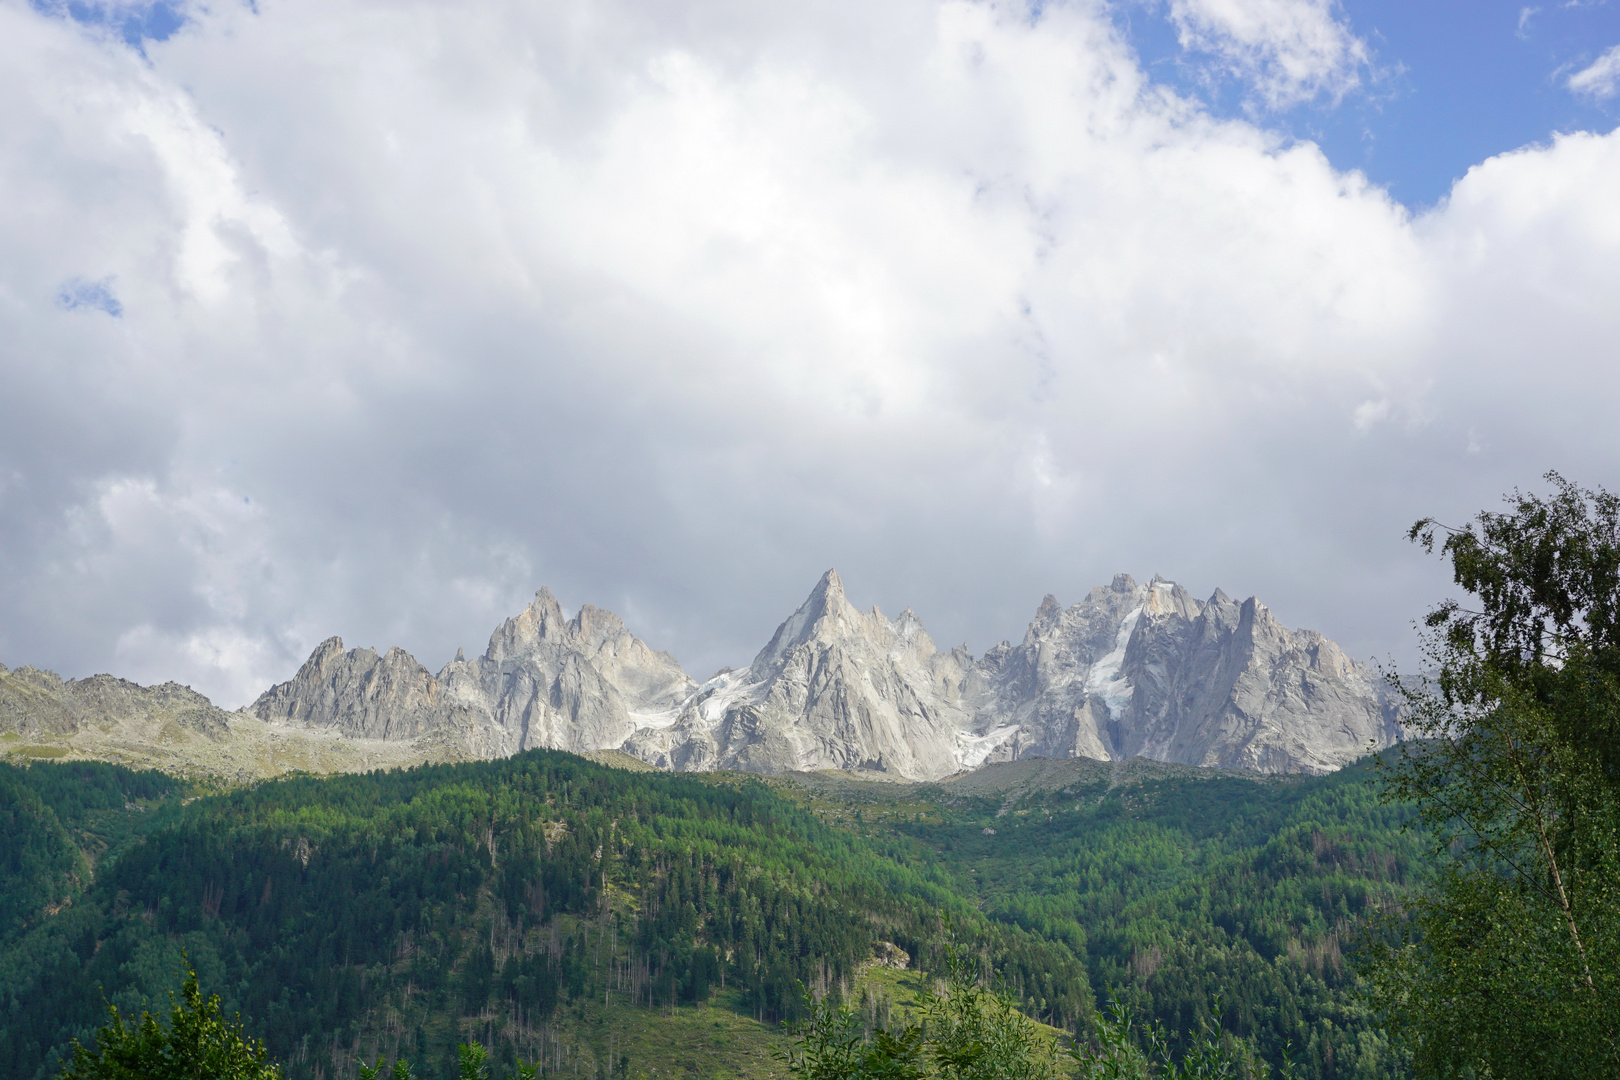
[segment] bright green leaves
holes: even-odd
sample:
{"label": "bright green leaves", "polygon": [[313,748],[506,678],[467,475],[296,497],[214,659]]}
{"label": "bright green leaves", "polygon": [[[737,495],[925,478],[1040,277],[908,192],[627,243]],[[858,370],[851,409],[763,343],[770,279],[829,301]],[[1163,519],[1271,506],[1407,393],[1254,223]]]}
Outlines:
{"label": "bright green leaves", "polygon": [[[1089,1045],[1076,1044],[1068,1051],[1078,1067],[1078,1080],[1261,1080],[1272,1075],[1271,1069],[1262,1061],[1252,1040],[1239,1038],[1207,1026],[1195,1037],[1179,1060],[1173,1054],[1164,1028],[1155,1021],[1133,1036],[1134,1021],[1128,1009],[1116,1000],[1107,1013],[1099,1012],[1094,1015],[1092,1040]],[[1285,1048],[1281,1080],[1293,1080],[1297,1073]],[[1220,1016],[1222,1003],[1217,999],[1212,1004],[1212,1013]]]}
{"label": "bright green leaves", "polygon": [[240,1020],[224,1020],[217,995],[203,998],[194,972],[189,970],[166,1027],[149,1012],[143,1012],[139,1022],[127,1023],[115,1007],[109,1007],[110,1020],[97,1034],[94,1052],[74,1041],[72,1063],[63,1069],[60,1080],[280,1080],[279,1068],[270,1062],[263,1044],[244,1034]]}
{"label": "bright green leaves", "polygon": [[383,1058],[379,1057],[374,1066],[369,1066],[362,1060],[358,1062],[358,1080],[418,1080],[408,1061],[402,1058],[395,1061],[391,1070],[385,1072]]}
{"label": "bright green leaves", "polygon": [[[947,947],[947,974],[939,988],[922,993],[920,1022],[869,1029],[847,1003],[835,1006],[829,999],[809,1003],[809,1019],[789,1030],[794,1042],[778,1055],[800,1080],[1055,1080],[1058,1055],[1055,1037],[1020,1011],[1015,1000],[986,986],[968,955],[955,944]],[[1163,1027],[1156,1022],[1136,1029],[1129,1010],[1117,1001],[1107,1013],[1093,1013],[1090,1037],[1067,1048],[1078,1080],[1261,1080],[1274,1075],[1251,1042],[1206,1024],[1178,1058]],[[1296,1073],[1286,1054],[1281,1080],[1292,1080]],[[1218,999],[1210,1010],[1217,1018],[1223,1011]]]}
{"label": "bright green leaves", "polygon": [[1016,999],[985,986],[967,955],[954,945],[947,950],[947,973],[943,990],[925,993],[921,1001],[929,1052],[939,1076],[948,1080],[1049,1080],[1053,1076],[1057,1050],[1051,1036],[1018,1010]]}
{"label": "bright green leaves", "polygon": [[806,1080],[990,1080],[1052,1080],[1057,1052],[1052,1037],[1019,1010],[1015,1000],[982,984],[972,963],[955,944],[947,949],[947,974],[942,988],[923,992],[920,1002],[923,1022],[869,1032],[847,1003],[836,1007],[828,1000],[806,1002],[809,1018],[789,1030],[795,1042],[779,1055],[795,1075]]}
{"label": "bright green leaves", "polygon": [[1436,867],[1431,889],[1412,904],[1396,945],[1382,950],[1372,968],[1380,1003],[1412,1046],[1420,1074],[1561,1077],[1620,1075],[1620,497],[1579,488],[1548,473],[1557,491],[1549,498],[1514,494],[1509,513],[1483,513],[1463,529],[1448,530],[1427,519],[1412,527],[1410,537],[1451,560],[1455,581],[1475,597],[1468,605],[1448,600],[1430,613],[1423,652],[1433,678],[1396,680],[1406,700],[1412,741],[1384,772],[1390,798],[1417,804]]}
{"label": "bright green leaves", "polygon": [[776,1052],[793,1074],[803,1080],[920,1080],[924,1077],[920,1028],[908,1026],[894,1032],[879,1028],[869,1037],[860,1019],[847,1004],[835,1005],[824,997],[820,1002],[806,1001],[807,1018],[789,1029],[794,1041],[788,1048]]}

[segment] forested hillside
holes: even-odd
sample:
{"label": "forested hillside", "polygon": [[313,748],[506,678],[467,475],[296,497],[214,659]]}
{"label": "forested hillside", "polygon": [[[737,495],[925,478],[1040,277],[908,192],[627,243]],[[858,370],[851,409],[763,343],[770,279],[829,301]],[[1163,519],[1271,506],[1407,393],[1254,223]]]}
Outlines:
{"label": "forested hillside", "polygon": [[[1161,1019],[1183,1043],[1219,998],[1227,1030],[1256,1037],[1265,1055],[1277,1062],[1288,1044],[1308,1075],[1330,1077],[1388,1076],[1397,1058],[1353,991],[1355,978],[1344,956],[1360,916],[1395,899],[1411,878],[1422,849],[1400,827],[1410,811],[1379,804],[1369,767],[1358,765],[1323,778],[1252,778],[1143,766],[1128,784],[1107,766],[1067,761],[1073,779],[1059,787],[1020,795],[955,795],[948,784],[918,791],[936,810],[877,800],[860,815],[922,846],[902,861],[924,866],[933,860],[994,924],[1023,928],[1035,939],[1061,943],[1084,959],[1098,1000],[1124,1000],[1140,1016]],[[1057,1015],[1043,1015],[1051,985],[1008,970],[1007,983],[1036,1015],[1062,1025]],[[845,786],[845,802],[863,798]]]}
{"label": "forested hillside", "polygon": [[[349,1080],[357,1054],[409,1057],[424,1077],[452,1076],[454,1045],[470,1039],[488,1044],[498,1076],[520,1059],[539,1061],[549,1075],[769,1075],[780,1069],[764,1052],[780,1021],[799,1014],[799,985],[848,993],[874,958],[908,957],[937,971],[942,915],[948,915],[1034,1016],[1067,1031],[1085,1025],[1095,1002],[1116,996],[1184,1031],[1219,994],[1226,1028],[1252,1036],[1274,1061],[1290,1041],[1307,1077],[1390,1076],[1393,1056],[1353,994],[1341,950],[1348,921],[1403,887],[1412,853],[1395,811],[1378,806],[1361,768],[1320,779],[1258,780],[1180,772],[1076,771],[1062,783],[1016,794],[954,788],[623,772],[558,752],[531,752],[508,760],[331,778],[295,778],[186,801],[173,780],[104,766],[38,764],[0,774],[3,942],[0,946],[0,1076],[36,1079],[53,1073],[66,1043],[99,1027],[107,1000],[126,1009],[167,1001],[185,956],[295,1078]],[[889,970],[868,995],[871,1008],[904,1007],[904,984]]]}
{"label": "forested hillside", "polygon": [[54,914],[81,895],[99,861],[110,861],[142,832],[142,817],[149,806],[176,798],[181,788],[175,780],[156,772],[135,773],[115,766],[84,762],[24,768],[0,765],[0,940],[12,940],[43,916]]}

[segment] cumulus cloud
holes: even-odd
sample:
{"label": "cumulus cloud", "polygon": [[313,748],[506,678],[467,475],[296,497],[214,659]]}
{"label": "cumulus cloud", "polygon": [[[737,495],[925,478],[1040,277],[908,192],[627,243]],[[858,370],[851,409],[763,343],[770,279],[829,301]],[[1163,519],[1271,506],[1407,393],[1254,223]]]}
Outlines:
{"label": "cumulus cloud", "polygon": [[[1580,479],[1613,482],[1605,434],[1618,387],[1606,364],[1620,247],[1617,138],[1579,134],[1480,164],[1437,209],[1416,218],[1363,178],[1254,123],[1218,120],[1147,76],[1101,6],[944,2],[802,5],[543,3],[262,2],[192,9],[182,29],[139,53],[116,37],[18,2],[0,2],[0,378],[0,661],[186,682],[237,705],[334,632],[352,644],[403,645],[436,667],[548,584],[568,602],[606,605],[699,674],[746,660],[827,566],[837,564],[857,601],[917,609],[940,642],[1018,636],[1043,592],[1070,599],[1122,569],[1263,596],[1285,621],[1322,628],[1360,656],[1402,648],[1421,603],[1446,585],[1398,536],[1420,514],[1462,516],[1553,465]],[[1343,91],[1365,56],[1325,4],[1221,6],[1210,1],[1176,8],[1217,56],[1245,57],[1276,103]]]}
{"label": "cumulus cloud", "polygon": [[1589,66],[1570,75],[1565,85],[1574,93],[1601,100],[1614,97],[1620,87],[1620,44],[1608,50]]}
{"label": "cumulus cloud", "polygon": [[1337,0],[1170,0],[1170,16],[1177,28],[1182,47],[1214,55],[1229,74],[1251,85],[1258,98],[1270,109],[1285,109],[1320,97],[1335,102],[1360,85],[1362,73],[1371,60],[1367,43],[1353,34],[1340,12]]}

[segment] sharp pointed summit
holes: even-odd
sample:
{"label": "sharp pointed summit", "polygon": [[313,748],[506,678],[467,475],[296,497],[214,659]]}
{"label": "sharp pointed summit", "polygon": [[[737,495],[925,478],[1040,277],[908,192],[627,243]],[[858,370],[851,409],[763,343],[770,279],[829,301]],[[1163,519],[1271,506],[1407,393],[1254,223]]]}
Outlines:
{"label": "sharp pointed summit", "polygon": [[872,620],[872,615],[860,612],[849,603],[837,570],[829,568],[821,577],[803,603],[778,628],[769,643],[755,657],[750,669],[759,677],[766,677],[796,648],[814,639],[833,640]]}
{"label": "sharp pointed summit", "polygon": [[957,737],[966,718],[958,707],[938,705],[934,684],[963,677],[955,654],[939,654],[915,614],[908,609],[891,621],[875,608],[863,612],[850,604],[836,570],[828,570],[793,614],[782,623],[745,673],[726,672],[700,687],[675,723],[639,731],[623,749],[665,768],[737,768],[768,772],[833,768],[921,779],[949,775],[958,769]]}
{"label": "sharp pointed summit", "polygon": [[166,740],[177,729],[239,748],[205,753],[208,762],[281,760],[328,769],[503,756],[539,747],[577,752],[622,751],[661,769],[775,771],[832,769],[930,781],[989,763],[1025,758],[1149,759],[1266,772],[1328,773],[1402,737],[1399,701],[1376,672],[1315,631],[1288,629],[1254,596],[1238,602],[1217,588],[1202,602],[1173,580],[1119,574],[1066,609],[1052,594],[1042,598],[1019,644],[1003,641],[976,659],[965,645],[941,653],[912,608],[894,617],[852,605],[837,571],[828,569],[746,669],[726,669],[698,685],[671,656],[638,639],[612,611],[586,604],[570,617],[548,588],[494,630],[483,655],[468,659],[462,649],[434,675],[404,649],[349,648],[335,635],[316,646],[292,678],[265,691],[251,707],[229,717],[183,687],[144,688],[105,676],[67,682],[30,668],[0,669],[0,732],[59,732],[125,756],[136,746],[178,761]]}
{"label": "sharp pointed summit", "polygon": [[570,621],[550,589],[541,588],[527,607],[493,631],[485,655],[469,662],[462,651],[434,677],[404,650],[394,648],[381,658],[371,649],[345,650],[339,638],[323,641],[293,679],[269,689],[250,709],[263,720],[303,727],[333,729],[354,738],[412,738],[430,735],[468,757],[502,756],[533,747],[588,751],[619,745],[640,726],[642,715],[676,707],[695,686],[669,654],[654,651],[628,632],[616,615],[587,605]]}
{"label": "sharp pointed summit", "polygon": [[251,709],[261,719],[369,739],[435,739],[465,756],[498,756],[537,746],[584,752],[616,748],[668,769],[847,770],[933,780],[989,762],[1026,757],[1147,758],[1275,772],[1332,770],[1400,736],[1396,705],[1376,674],[1315,632],[1287,630],[1253,597],[1239,604],[1218,589],[1201,603],[1177,583],[1155,575],[1144,584],[1123,573],[1066,609],[1051,594],[1042,599],[1020,644],[1003,643],[976,660],[964,646],[941,654],[910,607],[894,618],[852,605],[837,571],[829,568],[745,670],[725,670],[699,686],[669,656],[644,644],[610,611],[586,604],[570,619],[548,588],[494,631],[485,654],[469,662],[461,652],[435,677],[402,650],[346,649],[337,637],[320,644],[293,679],[266,692]]}

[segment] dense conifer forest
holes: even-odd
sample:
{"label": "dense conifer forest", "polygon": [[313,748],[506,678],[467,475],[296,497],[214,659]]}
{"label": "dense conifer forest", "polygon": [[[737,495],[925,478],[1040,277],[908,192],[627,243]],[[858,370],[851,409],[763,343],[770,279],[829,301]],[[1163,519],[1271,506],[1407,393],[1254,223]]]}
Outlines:
{"label": "dense conifer forest", "polygon": [[1390,1077],[1399,1066],[1345,959],[1351,928],[1365,912],[1395,902],[1412,877],[1417,848],[1401,807],[1381,806],[1365,766],[1322,778],[1253,778],[1146,769],[1126,782],[1102,767],[1045,790],[967,794],[946,785],[917,786],[621,771],[558,752],[530,752],[507,760],[351,776],[290,778],[233,791],[202,793],[161,775],[79,762],[0,769],[0,1076],[31,1080],[54,1075],[72,1038],[89,1039],[111,1003],[128,1012],[167,1004],[185,959],[297,1080],[351,1080],[359,1059],[408,1057],[421,1077],[453,1077],[458,1043],[483,1043],[498,1077],[524,1059],[557,1076],[775,1075],[764,1049],[804,1008],[800,987],[858,1002],[875,1017],[905,1006],[907,981],[943,970],[943,916],[1028,1014],[1064,1032],[1084,1032],[1097,1005],[1120,1000],[1182,1039],[1210,1024],[1249,1038],[1274,1063],[1288,1050],[1304,1077]]}

